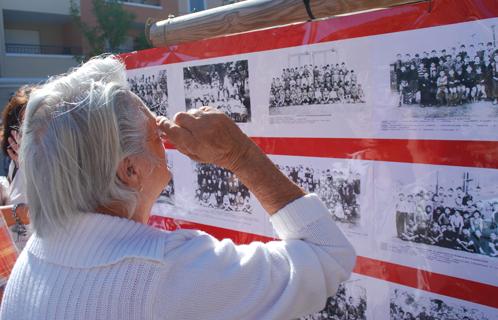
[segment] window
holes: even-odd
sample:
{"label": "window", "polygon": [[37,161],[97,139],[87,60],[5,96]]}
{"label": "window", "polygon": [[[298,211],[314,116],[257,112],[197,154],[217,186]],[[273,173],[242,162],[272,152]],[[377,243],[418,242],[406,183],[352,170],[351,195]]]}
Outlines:
{"label": "window", "polygon": [[5,42],[10,43],[30,45],[40,45],[40,38],[39,31],[35,30],[31,30],[9,29],[5,29]]}
{"label": "window", "polygon": [[206,9],[205,0],[189,0],[189,8],[191,13],[194,12],[198,12]]}

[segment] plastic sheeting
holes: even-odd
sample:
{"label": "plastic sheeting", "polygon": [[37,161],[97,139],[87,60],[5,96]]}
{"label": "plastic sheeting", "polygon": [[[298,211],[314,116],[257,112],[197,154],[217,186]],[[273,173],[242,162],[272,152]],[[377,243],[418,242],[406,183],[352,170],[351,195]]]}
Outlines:
{"label": "plastic sheeting", "polygon": [[[477,319],[498,319],[498,144],[498,61],[497,46],[498,4],[496,0],[438,0],[429,2],[183,44],[124,54],[131,88],[156,112],[171,117],[177,112],[208,104],[227,112],[247,134],[252,137],[284,173],[306,190],[320,195],[341,228],[354,245],[359,255],[353,276],[328,303],[323,311],[306,318],[313,319]],[[231,238],[237,243],[272,240],[275,236],[266,214],[254,197],[231,173],[216,167],[194,163],[170,147],[166,146],[174,179],[158,200],[149,223],[162,229],[199,228],[219,238]]]}

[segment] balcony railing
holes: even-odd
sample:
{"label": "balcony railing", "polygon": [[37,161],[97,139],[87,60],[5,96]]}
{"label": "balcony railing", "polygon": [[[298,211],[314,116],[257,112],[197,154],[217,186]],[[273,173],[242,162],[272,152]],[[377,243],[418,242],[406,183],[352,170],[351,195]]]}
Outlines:
{"label": "balcony railing", "polygon": [[24,54],[30,54],[53,55],[82,55],[82,47],[63,46],[43,45],[16,44],[18,43],[5,43],[7,53]]}

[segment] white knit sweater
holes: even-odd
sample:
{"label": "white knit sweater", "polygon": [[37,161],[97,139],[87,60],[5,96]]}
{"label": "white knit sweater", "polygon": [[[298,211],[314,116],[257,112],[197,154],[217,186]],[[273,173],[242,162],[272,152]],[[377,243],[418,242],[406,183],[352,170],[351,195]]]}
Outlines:
{"label": "white knit sweater", "polygon": [[315,312],[323,308],[327,297],[334,294],[339,284],[348,278],[354,265],[355,255],[352,247],[335,224],[325,207],[314,194],[299,199],[288,205],[271,218],[274,227],[282,241],[275,241],[264,244],[258,242],[237,246],[227,239],[220,241],[202,232],[186,230],[166,232],[125,219],[91,213],[78,216],[69,228],[43,238],[33,235],[18,259],[7,285],[0,313],[2,320],[39,319],[120,319],[292,319]]}

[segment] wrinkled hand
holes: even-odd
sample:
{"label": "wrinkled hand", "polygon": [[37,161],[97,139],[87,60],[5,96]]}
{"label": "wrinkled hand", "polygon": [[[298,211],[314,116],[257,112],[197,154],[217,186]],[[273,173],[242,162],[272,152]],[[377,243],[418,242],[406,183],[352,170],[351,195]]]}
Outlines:
{"label": "wrinkled hand", "polygon": [[193,109],[186,112],[181,112],[176,114],[172,121],[164,117],[157,117],[157,124],[162,138],[170,142],[181,152],[197,162],[208,163],[214,164],[232,171],[236,171],[241,166],[246,154],[255,146],[251,140],[240,129],[230,118],[223,113],[210,107],[202,107],[199,109]]}
{"label": "wrinkled hand", "polygon": [[15,163],[16,167],[19,167],[19,156],[18,151],[19,153],[19,148],[20,138],[18,133],[15,129],[11,131],[11,135],[8,139],[9,144],[7,148],[7,153],[11,160]]}
{"label": "wrinkled hand", "polygon": [[273,214],[292,201],[304,195],[303,191],[283,174],[259,148],[254,142],[247,137],[231,119],[221,112],[209,107],[203,107],[199,109],[177,113],[172,121],[162,117],[157,117],[157,124],[162,137],[170,142],[181,152],[198,162],[211,163],[230,170],[236,174],[242,182],[257,198],[268,213]]}

